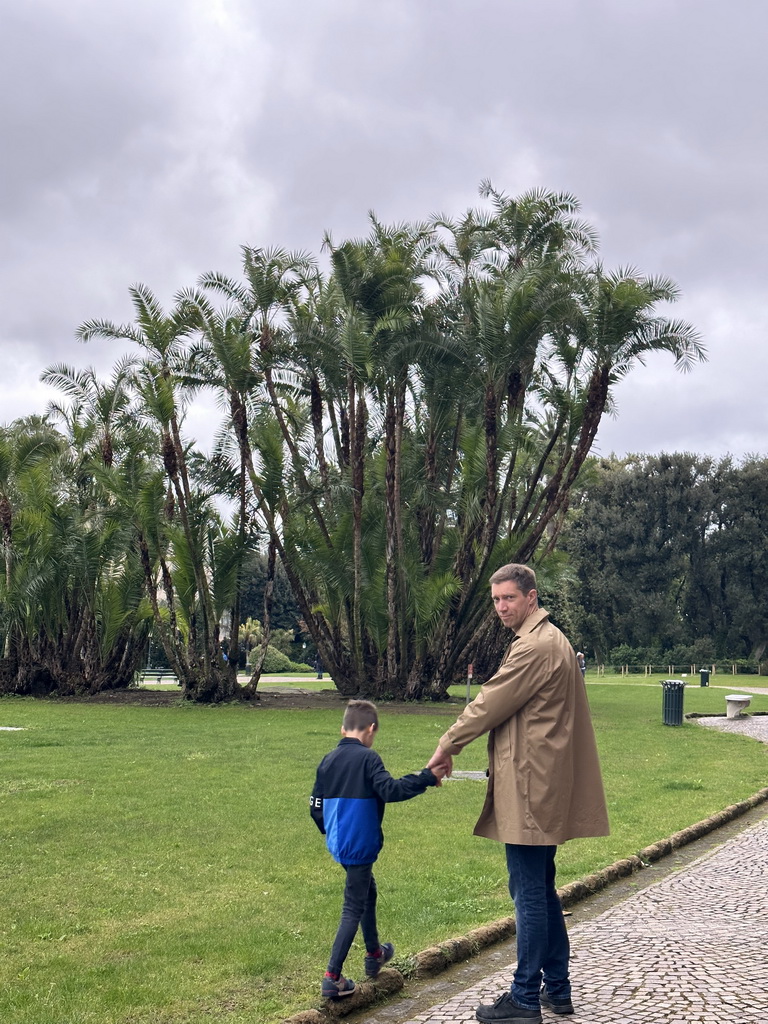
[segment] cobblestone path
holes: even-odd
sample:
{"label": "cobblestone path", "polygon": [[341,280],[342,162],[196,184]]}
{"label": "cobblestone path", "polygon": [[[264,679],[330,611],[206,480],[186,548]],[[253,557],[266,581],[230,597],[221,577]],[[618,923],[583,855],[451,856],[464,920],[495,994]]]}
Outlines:
{"label": "cobblestone path", "polygon": [[[572,1016],[559,1018],[544,1009],[544,1021],[561,1019],[581,1024],[768,1024],[768,817],[677,872],[619,903],[598,917],[571,927],[573,1000],[576,1011]],[[476,1005],[491,1002],[510,985],[514,963],[448,1001],[414,1017],[406,1024],[464,1024],[475,1020]]]}

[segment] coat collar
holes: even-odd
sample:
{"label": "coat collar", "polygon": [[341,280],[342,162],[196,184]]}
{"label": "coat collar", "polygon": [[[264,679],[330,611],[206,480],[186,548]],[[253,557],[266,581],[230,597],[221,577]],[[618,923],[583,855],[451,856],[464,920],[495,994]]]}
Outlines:
{"label": "coat collar", "polygon": [[526,635],[530,633],[535,629],[543,622],[549,618],[549,612],[541,606],[531,613],[521,626],[515,635],[518,637]]}

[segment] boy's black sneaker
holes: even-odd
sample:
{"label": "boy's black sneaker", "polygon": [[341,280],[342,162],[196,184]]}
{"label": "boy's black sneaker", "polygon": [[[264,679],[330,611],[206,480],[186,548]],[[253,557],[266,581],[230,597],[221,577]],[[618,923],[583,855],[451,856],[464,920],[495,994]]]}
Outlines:
{"label": "boy's black sneaker", "polygon": [[572,1014],[575,1012],[571,999],[566,1000],[554,1001],[550,998],[545,988],[542,988],[540,995],[540,1001],[542,1006],[553,1011],[555,1014],[564,1015]]}
{"label": "boy's black sneaker", "polygon": [[543,1019],[539,1009],[532,1009],[520,1006],[508,991],[502,995],[491,1005],[481,1005],[476,1008],[476,1018],[484,1024],[542,1024]]}
{"label": "boy's black sneaker", "polygon": [[337,980],[326,974],[322,983],[322,998],[335,1000],[352,994],[355,990],[356,986],[353,980],[344,978],[341,974]]}
{"label": "boy's black sneaker", "polygon": [[380,952],[378,956],[367,954],[364,961],[365,974],[369,978],[376,978],[383,966],[393,958],[395,951],[393,943],[383,943],[380,947]]}

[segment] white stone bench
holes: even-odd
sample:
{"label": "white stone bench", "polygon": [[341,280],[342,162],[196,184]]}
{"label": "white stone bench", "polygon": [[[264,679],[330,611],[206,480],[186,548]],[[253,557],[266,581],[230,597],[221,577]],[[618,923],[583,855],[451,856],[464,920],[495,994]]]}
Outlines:
{"label": "white stone bench", "polygon": [[732,694],[726,696],[726,715],[728,719],[737,718],[751,702],[751,696],[742,694]]}

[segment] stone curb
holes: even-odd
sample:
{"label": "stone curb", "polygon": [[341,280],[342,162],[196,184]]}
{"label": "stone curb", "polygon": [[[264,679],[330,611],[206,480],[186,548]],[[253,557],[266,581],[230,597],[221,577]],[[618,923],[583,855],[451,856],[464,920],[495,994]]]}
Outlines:
{"label": "stone curb", "polygon": [[[639,851],[636,855],[617,861],[603,869],[558,889],[558,894],[565,909],[606,888],[613,882],[630,875],[726,824],[768,800],[768,786],[740,802],[729,806],[707,818]],[[506,917],[416,953],[410,977],[425,978],[439,974],[453,964],[465,961],[481,950],[514,935],[516,930],[514,917]],[[282,1024],[333,1024],[340,1018],[384,1000],[400,991],[405,986],[406,976],[394,968],[385,968],[376,980],[359,983],[352,995],[336,1003],[327,1002],[325,1008],[302,1011],[284,1020]]]}
{"label": "stone curb", "polygon": [[[727,718],[727,713],[690,712],[683,716],[687,719],[714,718]],[[752,712],[742,712],[739,718],[743,720],[756,717],[763,717],[768,716],[768,711],[756,711]]]}

